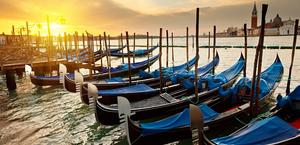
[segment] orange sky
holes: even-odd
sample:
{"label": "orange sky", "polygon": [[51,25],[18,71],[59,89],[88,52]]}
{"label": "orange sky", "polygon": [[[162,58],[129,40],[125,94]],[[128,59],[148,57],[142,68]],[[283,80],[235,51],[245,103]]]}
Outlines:
{"label": "orange sky", "polygon": [[[81,33],[86,30],[91,33],[95,34],[99,34],[106,31],[114,36],[122,32],[128,31],[131,33],[135,32],[140,34],[144,34],[148,31],[151,33],[157,33],[160,27],[168,29],[178,35],[184,34],[186,25],[190,27],[192,32],[194,26],[195,8],[200,6],[200,33],[206,32],[212,29],[213,25],[217,25],[217,30],[222,31],[229,26],[235,26],[240,27],[245,23],[250,23],[251,12],[254,1],[252,0],[164,0],[76,0],[0,0],[0,32],[11,33],[11,26],[14,24],[17,30],[25,26],[26,21],[29,22],[32,33],[36,33],[40,30],[42,34],[47,34],[46,19],[47,15],[49,16],[53,32],[56,35],[65,31],[71,33],[75,31]],[[262,2],[269,3],[269,11],[267,17],[269,19],[273,18],[278,12],[284,19],[293,18],[291,19],[299,18],[300,11],[298,7],[300,4],[300,0],[258,0],[257,3],[259,10]]]}

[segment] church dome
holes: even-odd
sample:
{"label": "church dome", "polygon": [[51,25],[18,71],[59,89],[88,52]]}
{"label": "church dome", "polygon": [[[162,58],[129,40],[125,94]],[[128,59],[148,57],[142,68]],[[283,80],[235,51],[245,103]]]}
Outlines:
{"label": "church dome", "polygon": [[281,17],[279,17],[278,13],[277,15],[273,20],[273,27],[278,27],[282,26],[282,21]]}

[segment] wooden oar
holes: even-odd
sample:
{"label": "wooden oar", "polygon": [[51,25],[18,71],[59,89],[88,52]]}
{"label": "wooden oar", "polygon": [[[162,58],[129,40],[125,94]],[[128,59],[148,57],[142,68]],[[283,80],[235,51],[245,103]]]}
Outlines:
{"label": "wooden oar", "polygon": [[[189,45],[188,41],[189,31],[188,27],[186,27],[186,51],[187,65],[187,70],[189,70],[188,64],[189,58]],[[196,39],[197,39],[197,38],[196,37]],[[197,46],[196,47],[197,49]]]}
{"label": "wooden oar", "polygon": [[199,8],[197,8],[196,17],[196,55],[195,70],[195,74],[194,78],[195,84],[195,95],[197,100],[196,101],[197,104],[199,102],[198,89],[198,70],[197,72],[199,57]]}
{"label": "wooden oar", "polygon": [[286,95],[290,94],[290,87],[291,77],[294,60],[294,57],[295,53],[296,45],[298,30],[298,25],[299,21],[297,18],[295,22],[294,33],[293,46],[292,50],[292,54],[291,63],[289,68],[288,83],[287,81]]}
{"label": "wooden oar", "polygon": [[129,85],[131,85],[131,68],[130,57],[131,53],[130,55],[129,42],[129,40],[128,31],[126,31],[126,41],[127,47],[128,61],[128,69],[129,81]]}
{"label": "wooden oar", "polygon": [[244,51],[245,57],[245,61],[244,70],[243,74],[245,78],[246,77],[247,63],[247,24],[244,24],[244,41],[245,41],[244,45],[245,53]]}
{"label": "wooden oar", "polygon": [[168,59],[169,51],[169,47],[168,34],[168,30],[166,30],[166,67],[168,67],[168,62],[169,64]]}
{"label": "wooden oar", "polygon": [[162,93],[163,86],[163,82],[162,67],[162,62],[161,61],[162,57],[161,59],[162,53],[162,28],[160,28],[159,44],[159,64],[160,78],[160,93]]}

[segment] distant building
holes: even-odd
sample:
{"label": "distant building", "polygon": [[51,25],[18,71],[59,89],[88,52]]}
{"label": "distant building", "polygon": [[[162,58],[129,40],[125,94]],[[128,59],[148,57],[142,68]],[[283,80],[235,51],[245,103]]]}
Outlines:
{"label": "distant building", "polygon": [[4,34],[0,34],[0,45],[5,45],[6,41],[6,36]]}
{"label": "distant building", "polygon": [[256,3],[255,1],[254,6],[252,11],[251,22],[251,27],[252,29],[256,29],[257,27],[257,14]]}
{"label": "distant building", "polygon": [[281,35],[290,35],[294,34],[294,32],[295,22],[293,20],[289,19],[289,20],[283,22],[283,24],[279,29],[280,36]]}
{"label": "distant building", "polygon": [[[295,21],[290,19],[288,20],[283,21],[281,17],[280,17],[278,13],[274,18],[269,21],[270,22],[265,23],[265,35],[273,36],[276,35],[293,35],[294,33]],[[257,15],[257,11],[256,2],[254,2],[254,5],[252,10],[251,19],[251,27],[247,29],[247,35],[250,36],[259,36],[260,32],[261,26],[258,26],[257,21],[258,23]],[[242,28],[232,27],[228,27],[226,31],[217,33],[217,36],[223,36],[221,37],[232,36],[244,36],[244,29]],[[300,34],[300,26],[298,29],[298,34]]]}
{"label": "distant building", "polygon": [[238,28],[236,27],[231,27],[227,28],[227,35],[230,36],[237,36],[238,30]]}

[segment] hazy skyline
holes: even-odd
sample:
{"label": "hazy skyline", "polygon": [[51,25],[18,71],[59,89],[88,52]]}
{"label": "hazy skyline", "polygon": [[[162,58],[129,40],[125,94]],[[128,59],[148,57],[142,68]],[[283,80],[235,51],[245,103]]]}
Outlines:
{"label": "hazy skyline", "polygon": [[[254,1],[250,0],[235,1],[233,0],[156,0],[89,0],[85,1],[77,0],[49,0],[45,1],[35,0],[26,0],[22,1],[16,0],[0,0],[0,32],[11,33],[11,26],[16,24],[16,28],[24,26],[27,20],[33,29],[37,29],[35,24],[45,24],[47,14],[50,18],[50,22],[58,24],[53,31],[66,31],[70,33],[77,31],[81,33],[86,30],[94,34],[98,34],[104,31],[114,35],[127,31],[131,33],[135,32],[139,34],[144,34],[148,31],[156,36],[160,27],[176,34],[174,35],[181,35],[185,34],[185,27],[190,27],[190,33],[194,34],[195,8],[200,7],[200,30],[201,34],[212,30],[214,24],[217,26],[217,31],[223,31],[228,27],[242,27],[245,22],[250,28],[250,19]],[[290,18],[295,19],[300,17],[299,0],[256,0],[258,11],[259,20],[260,20],[261,6],[262,3],[267,3],[269,6],[267,17],[267,21],[274,18],[277,13],[285,20]],[[43,27],[41,31],[46,34],[46,28]]]}

